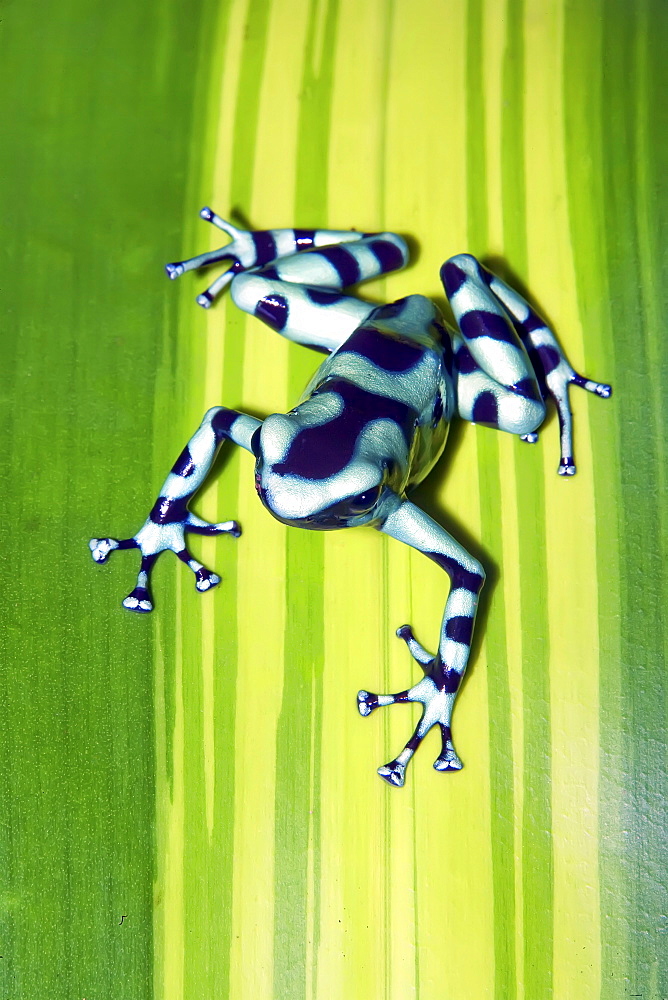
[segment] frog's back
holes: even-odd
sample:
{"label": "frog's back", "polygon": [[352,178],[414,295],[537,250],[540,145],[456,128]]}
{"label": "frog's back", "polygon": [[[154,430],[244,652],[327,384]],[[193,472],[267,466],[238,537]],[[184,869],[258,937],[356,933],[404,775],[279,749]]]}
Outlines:
{"label": "frog's back", "polygon": [[446,420],[454,408],[454,393],[452,389],[452,352],[450,339],[438,309],[429,299],[420,295],[412,295],[374,310],[365,322],[333,353],[319,367],[301,397],[305,399],[326,381],[343,378],[371,392],[399,400],[411,406],[421,415],[429,406],[442,383],[449,399],[443,403]]}
{"label": "frog's back", "polygon": [[[412,295],[376,309],[342,345],[321,364],[305,391],[300,402],[344,382],[404,407],[412,414],[413,440],[402,475],[402,491],[414,485],[426,476],[443,450],[449,423],[455,407],[452,348],[449,334],[439,310],[432,301],[422,295]],[[379,405],[379,416],[386,407]]]}

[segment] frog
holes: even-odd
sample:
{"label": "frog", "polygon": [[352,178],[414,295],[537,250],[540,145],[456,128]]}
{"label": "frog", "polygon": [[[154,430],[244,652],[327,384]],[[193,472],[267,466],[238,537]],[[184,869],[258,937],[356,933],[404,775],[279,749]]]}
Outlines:
{"label": "frog", "polygon": [[241,229],[205,206],[199,215],[227,235],[222,247],[165,266],[170,279],[221,263],[225,268],[195,300],[208,309],[227,288],[235,305],[289,340],[326,355],[292,409],[260,418],[220,405],[210,407],[172,467],[142,527],[131,539],[92,538],[89,545],[94,561],[101,564],[116,550],[138,548],[141,562],[135,587],[121,603],[130,612],[145,614],[154,610],[149,576],[159,554],[170,550],[194,572],[196,589],[203,593],[219,585],[222,578],[191,555],[185,534],[240,536],[236,520],[209,523],[190,510],[190,503],[207,478],[222,442],[230,441],[253,454],[256,495],[272,516],[287,526],[323,531],[368,526],[426,555],[444,571],[450,582],[435,654],[421,645],[408,624],[396,630],[423,673],[418,681],[398,693],[375,693],[362,688],[357,695],[358,712],[365,717],[381,707],[404,703],[421,703],[422,715],[402,750],[377,772],[390,786],[403,787],[408,763],[432,727],[440,729],[441,750],[432,767],[441,772],[460,771],[463,765],[452,738],[452,711],[469,661],[476,612],[486,573],[481,562],[409,497],[440,459],[454,418],[507,432],[535,444],[550,400],[556,405],[560,429],[559,474],[567,479],[575,474],[569,386],[575,386],[606,399],[612,388],[575,372],[552,331],[525,297],[471,254],[462,252],[444,261],[439,274],[455,323],[446,320],[437,304],[423,294],[411,294],[388,303],[371,303],[354,293],[358,284],[404,268],[409,262],[409,242],[398,233],[318,229]]}

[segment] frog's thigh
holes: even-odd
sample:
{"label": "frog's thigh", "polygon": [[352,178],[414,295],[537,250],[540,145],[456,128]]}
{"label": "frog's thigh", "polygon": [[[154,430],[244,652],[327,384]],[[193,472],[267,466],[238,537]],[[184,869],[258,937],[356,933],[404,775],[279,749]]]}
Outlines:
{"label": "frog's thigh", "polygon": [[241,273],[234,278],[231,285],[231,294],[234,302],[240,309],[259,318],[275,331],[295,342],[330,352],[336,350],[366,319],[376,307],[353,296],[347,296],[335,290],[295,283],[255,273]]}
{"label": "frog's thigh", "polygon": [[455,364],[457,373],[458,409],[462,418],[521,435],[529,434],[542,424],[545,414],[545,408],[534,370],[526,350],[513,324],[501,303],[488,287],[476,259],[469,254],[461,254],[447,260],[441,269],[441,280],[459,328],[455,341]]}

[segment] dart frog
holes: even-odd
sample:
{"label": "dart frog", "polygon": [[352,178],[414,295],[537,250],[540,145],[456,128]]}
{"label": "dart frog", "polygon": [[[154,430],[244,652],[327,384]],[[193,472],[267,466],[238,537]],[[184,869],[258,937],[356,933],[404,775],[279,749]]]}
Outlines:
{"label": "dart frog", "polygon": [[359,283],[405,266],[409,255],[405,241],[397,234],[303,229],[241,230],[206,208],[199,214],[230,237],[225,247],[165,267],[170,278],[222,261],[230,265],[196,301],[207,309],[228,285],[234,303],[286,338],[327,354],[293,409],[261,419],[221,406],[211,407],[172,468],[145,523],[131,539],[91,539],[92,559],[101,564],[117,549],[138,548],[142,559],[136,585],[122,603],[128,610],[145,614],[153,608],[148,576],[159,554],[170,549],[192,569],[199,592],[220,584],[220,577],[193,558],[186,545],[185,533],[240,535],[235,520],[212,524],[191,513],[188,505],[209,473],[219,446],[226,438],[254,454],[255,487],[262,504],[283,524],[317,531],[370,526],[424,553],[441,567],[451,580],[435,655],[422,646],[407,624],[397,630],[424,674],[417,683],[394,695],[359,691],[358,710],[365,717],[380,706],[416,701],[423,705],[421,720],[400,754],[377,771],[390,785],[403,786],[408,762],[431,727],[439,726],[443,745],[434,767],[443,772],[463,767],[451,737],[452,709],[468,662],[478,599],[485,577],[483,566],[452,536],[408,498],[413,488],[427,476],[444,449],[450,422],[455,415],[536,442],[548,397],[556,403],[561,433],[560,476],[575,475],[568,390],[570,383],[605,398],[612,388],[575,373],[549,328],[523,297],[469,254],[460,254],[444,262],[440,274],[458,329],[448,327],[434,302],[418,293],[378,307],[349,292]]}

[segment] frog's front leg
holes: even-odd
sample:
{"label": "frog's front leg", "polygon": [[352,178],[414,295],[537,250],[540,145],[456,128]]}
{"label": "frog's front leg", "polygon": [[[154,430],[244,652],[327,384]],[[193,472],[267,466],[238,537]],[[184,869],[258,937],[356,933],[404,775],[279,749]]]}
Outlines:
{"label": "frog's front leg", "polygon": [[89,544],[93,559],[99,563],[105,562],[113,550],[138,547],[142,556],[136,586],[122,603],[129,610],[142,613],[151,612],[153,606],[149,583],[150,572],[159,554],[167,550],[173,551],[195,574],[197,591],[203,592],[217,585],[221,578],[193,558],[185,543],[185,531],[206,535],[227,533],[237,537],[240,533],[239,525],[233,520],[215,524],[205,521],[189,511],[188,504],[207,476],[219,447],[226,437],[250,451],[252,436],[262,423],[259,419],[223,407],[213,407],[207,411],[200,426],[188,443],[172,468],[149,515],[141,529],[131,538],[119,540],[111,538],[93,538]]}
{"label": "frog's front leg", "polygon": [[409,626],[403,626],[396,634],[405,640],[413,656],[423,669],[426,676],[411,688],[400,693],[380,695],[361,690],[358,695],[358,708],[364,717],[376,708],[400,702],[420,702],[423,706],[422,716],[412,736],[398,757],[378,769],[379,775],[391,784],[400,786],[404,784],[406,766],[427,732],[435,725],[440,726],[443,749],[434,764],[436,770],[459,770],[463,766],[452,742],[451,719],[454,702],[467,665],[479,594],[485,579],[484,569],[458,542],[419,508],[406,500],[385,520],[380,530],[424,553],[437,562],[450,576],[451,588],[444,611],[438,653],[434,657],[417,642]]}

